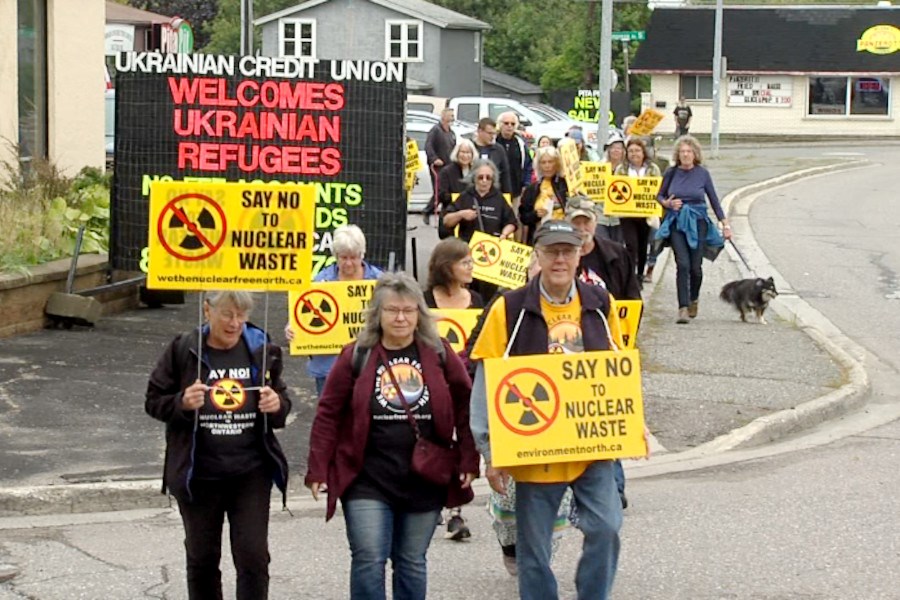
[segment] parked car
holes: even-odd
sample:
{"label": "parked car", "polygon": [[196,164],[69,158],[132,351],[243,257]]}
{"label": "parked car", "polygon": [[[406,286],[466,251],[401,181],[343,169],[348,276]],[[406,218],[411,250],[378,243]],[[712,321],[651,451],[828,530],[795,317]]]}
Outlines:
{"label": "parked car", "polygon": [[419,149],[420,168],[417,172],[414,186],[408,206],[408,212],[418,213],[424,209],[434,192],[424,149],[427,136],[433,125],[421,122],[407,121],[406,126],[406,135],[415,140]]}
{"label": "parked car", "polygon": [[433,113],[440,116],[441,111],[447,106],[447,98],[424,95],[408,94],[406,104],[407,110],[415,110]]}
{"label": "parked car", "polygon": [[[427,124],[431,127],[441,122],[440,116],[434,113],[417,110],[408,110],[406,116],[406,124],[413,123]],[[452,131],[456,134],[457,138],[464,137],[471,139],[477,128],[474,124],[456,120],[451,125]]]}
{"label": "parked car", "polygon": [[[464,96],[451,98],[448,102],[448,106],[455,109],[456,117],[461,120],[476,123],[482,118],[489,117],[496,120],[500,114],[510,111],[514,112],[518,115],[520,123],[536,140],[545,135],[556,141],[565,136],[566,132],[573,126],[583,126],[584,124],[567,117],[563,118],[548,112],[544,109],[536,110],[525,103],[517,100],[508,98]],[[586,131],[588,141],[596,141],[596,132]]]}

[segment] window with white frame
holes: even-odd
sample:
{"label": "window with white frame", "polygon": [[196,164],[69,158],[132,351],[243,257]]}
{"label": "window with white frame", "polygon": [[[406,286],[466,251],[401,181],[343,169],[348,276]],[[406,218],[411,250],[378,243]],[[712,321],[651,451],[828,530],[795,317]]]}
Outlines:
{"label": "window with white frame", "polygon": [[810,116],[832,115],[839,116],[853,116],[868,115],[885,116],[889,115],[890,97],[890,80],[885,77],[837,77],[830,76],[826,77],[809,77],[808,112]]}
{"label": "window with white frame", "polygon": [[712,83],[712,76],[685,75],[681,75],[680,82],[681,96],[687,100],[711,100],[713,88]]}
{"label": "window with white frame", "polygon": [[423,48],[422,39],[423,27],[421,21],[398,20],[388,20],[385,22],[386,30],[386,61],[423,62]]}
{"label": "window with white frame", "polygon": [[315,38],[316,20],[308,19],[281,19],[279,23],[279,55],[301,58],[316,58]]}

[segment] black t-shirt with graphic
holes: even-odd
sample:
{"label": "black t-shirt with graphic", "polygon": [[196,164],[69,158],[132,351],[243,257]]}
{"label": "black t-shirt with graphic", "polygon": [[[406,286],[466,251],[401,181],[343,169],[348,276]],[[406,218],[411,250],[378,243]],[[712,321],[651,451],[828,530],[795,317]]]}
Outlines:
{"label": "black t-shirt with graphic", "polygon": [[469,209],[475,209],[477,205],[480,211],[482,228],[477,219],[470,221],[463,220],[458,223],[458,237],[464,241],[469,242],[475,231],[482,231],[488,235],[499,236],[506,225],[515,223],[516,219],[514,211],[499,192],[495,190],[490,191],[487,196],[480,198],[473,188],[460,194],[456,201],[447,208],[448,213]]}
{"label": "black t-shirt with graphic", "polygon": [[251,369],[251,355],[243,342],[228,350],[210,348],[206,350],[210,368],[206,383],[209,387],[204,404],[199,413],[199,425],[195,458],[194,477],[201,479],[221,479],[246,473],[264,464],[264,454],[256,422],[259,395],[257,390],[246,389],[252,386]]}
{"label": "black t-shirt with graphic", "polygon": [[[344,495],[343,500],[370,499],[382,501],[399,511],[422,512],[441,508],[446,498],[446,489],[428,482],[411,472],[411,460],[416,438],[403,405],[397,396],[397,391],[385,366],[376,354],[378,364],[371,404],[371,422],[362,471]],[[416,420],[421,435],[432,439],[433,427],[430,390],[424,378],[416,347],[414,343],[407,347],[396,351],[385,350],[388,363]]]}

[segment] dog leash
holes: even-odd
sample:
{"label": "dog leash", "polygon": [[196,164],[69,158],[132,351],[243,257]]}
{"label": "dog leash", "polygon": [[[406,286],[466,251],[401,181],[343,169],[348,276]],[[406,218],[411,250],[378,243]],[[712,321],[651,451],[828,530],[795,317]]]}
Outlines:
{"label": "dog leash", "polygon": [[747,261],[745,257],[736,245],[733,240],[734,239],[729,239],[728,241],[743,263],[747,270],[754,274],[754,271]]}

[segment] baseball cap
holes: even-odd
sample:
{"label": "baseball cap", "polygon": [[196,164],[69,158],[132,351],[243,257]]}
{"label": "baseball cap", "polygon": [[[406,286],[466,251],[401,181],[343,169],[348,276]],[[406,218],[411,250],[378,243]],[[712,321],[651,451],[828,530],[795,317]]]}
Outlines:
{"label": "baseball cap", "polygon": [[620,143],[625,144],[625,138],[620,132],[616,131],[612,131],[609,136],[608,140],[604,146],[604,150],[610,146],[615,143]]}
{"label": "baseball cap", "polygon": [[561,220],[549,220],[542,224],[537,230],[535,234],[534,241],[535,246],[539,245],[546,246],[557,244],[568,244],[579,247],[583,245],[583,240],[581,236],[573,227],[569,222]]}
{"label": "baseball cap", "polygon": [[579,194],[567,199],[565,216],[567,221],[571,222],[575,218],[581,216],[587,217],[593,220],[597,218],[594,202],[589,198],[581,194]]}
{"label": "baseball cap", "polygon": [[576,142],[582,142],[583,144],[584,139],[583,134],[581,130],[576,128],[572,128],[574,129],[569,130],[566,136],[572,139]]}

